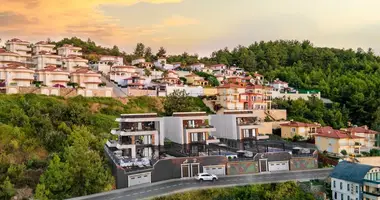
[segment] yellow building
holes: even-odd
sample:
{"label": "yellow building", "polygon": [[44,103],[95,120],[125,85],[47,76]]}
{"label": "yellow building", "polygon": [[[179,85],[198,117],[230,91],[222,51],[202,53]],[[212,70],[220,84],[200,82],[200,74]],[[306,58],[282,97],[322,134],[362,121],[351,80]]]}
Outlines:
{"label": "yellow building", "polygon": [[349,154],[355,154],[360,153],[360,149],[364,141],[364,138],[360,137],[357,136],[348,132],[343,131],[339,130],[334,130],[330,127],[324,127],[318,130],[318,134],[314,135],[315,137],[315,144],[319,151],[327,151],[327,152],[339,154],[343,150],[344,150]]}
{"label": "yellow building", "polygon": [[192,85],[195,86],[206,86],[208,85],[208,81],[204,79],[205,78],[199,76],[195,74],[190,74],[185,76],[186,80],[186,84]]}
{"label": "yellow building", "polygon": [[218,94],[218,98],[216,104],[219,104],[224,108],[228,110],[243,110],[244,108],[244,103],[240,101],[240,94],[244,93],[245,91],[245,87],[235,84],[226,84],[222,85],[217,88]]}
{"label": "yellow building", "polygon": [[204,88],[203,91],[205,96],[214,96],[218,94],[218,92],[217,88],[213,87],[211,88]]}
{"label": "yellow building", "polygon": [[296,135],[301,136],[305,139],[309,138],[316,134],[317,132],[317,128],[321,126],[318,124],[314,124],[298,122],[290,121],[289,123],[281,124],[280,123],[281,131],[281,137],[284,138],[292,138]]}

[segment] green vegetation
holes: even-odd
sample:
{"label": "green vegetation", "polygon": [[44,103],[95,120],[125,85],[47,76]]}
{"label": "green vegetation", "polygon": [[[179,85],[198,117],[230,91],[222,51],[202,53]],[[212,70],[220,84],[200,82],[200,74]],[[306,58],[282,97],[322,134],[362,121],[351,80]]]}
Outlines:
{"label": "green vegetation", "polygon": [[[114,119],[122,113],[137,113],[158,112],[161,116],[165,114],[164,106],[166,102],[164,98],[150,97],[138,97],[127,99],[127,104],[112,98],[86,98],[79,96],[74,98],[64,99],[60,97],[52,97],[30,94],[24,95],[0,95],[0,199],[7,199],[16,194],[18,189],[25,188],[34,189],[35,197],[41,200],[48,199],[61,199],[101,192],[111,190],[114,186],[114,181],[108,163],[104,157],[103,148],[106,140],[111,138],[110,129],[118,126]],[[191,108],[187,111],[208,111],[201,99],[183,96],[180,102],[174,105],[180,107],[183,102]]]}
{"label": "green vegetation", "polygon": [[[275,77],[288,82],[290,86],[297,88],[320,90],[322,95],[340,104],[336,106],[347,111],[349,120],[358,125],[370,125],[373,130],[380,130],[380,57],[376,56],[372,49],[365,51],[359,48],[355,51],[351,49],[343,50],[345,49],[323,48],[315,47],[308,41],[281,41],[257,42],[247,47],[241,46],[236,47],[231,51],[226,48],[214,52],[208,61],[202,61],[206,64],[211,63],[222,63],[230,66],[234,64],[250,72],[258,71],[264,75],[266,80],[274,80]],[[334,122],[336,127],[343,126],[337,122]],[[343,118],[345,114],[341,113]],[[329,120],[323,120],[327,123]]]}
{"label": "green vegetation", "polygon": [[210,85],[215,87],[218,86],[219,86],[219,82],[215,76],[204,72],[195,72],[196,75],[206,78],[204,79],[210,82],[209,83]]}
{"label": "green vegetation", "polygon": [[166,101],[165,99],[164,105],[165,115],[170,116],[175,112],[205,111],[208,113],[212,113],[212,112],[203,102],[201,98],[195,97],[191,97],[187,96],[185,90],[174,90],[174,92],[167,96]]}
{"label": "green vegetation", "polygon": [[338,103],[334,103],[331,107],[326,107],[322,101],[314,97],[307,101],[300,99],[294,101],[288,100],[282,100],[276,99],[272,102],[274,106],[279,109],[286,109],[287,111],[288,119],[292,119],[296,121],[312,123],[313,122],[317,122],[323,125],[323,126],[328,125],[338,129],[346,126],[349,119],[348,114],[349,112],[344,106],[341,108]]}
{"label": "green vegetation", "polygon": [[254,185],[237,187],[203,190],[201,190],[172,195],[163,197],[155,198],[155,200],[192,200],[196,198],[198,200],[262,200],[314,200],[313,194],[306,193],[300,189],[296,182],[284,182],[286,183],[272,184]]}

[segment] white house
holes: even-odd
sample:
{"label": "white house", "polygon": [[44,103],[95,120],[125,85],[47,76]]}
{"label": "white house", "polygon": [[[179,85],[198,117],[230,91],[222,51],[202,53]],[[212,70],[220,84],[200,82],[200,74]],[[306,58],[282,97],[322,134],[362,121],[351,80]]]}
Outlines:
{"label": "white house", "polygon": [[218,64],[214,65],[211,65],[209,68],[213,70],[223,70],[227,68],[227,66],[223,64]]}
{"label": "white house", "polygon": [[82,53],[79,51],[83,50],[79,47],[74,47],[73,45],[65,44],[63,46],[58,48],[57,51],[58,49],[58,55],[62,56],[63,57],[69,57],[71,55],[79,57],[82,56]]}
{"label": "white house", "polygon": [[101,75],[98,73],[92,71],[87,68],[80,68],[70,74],[71,82],[77,83],[80,87],[83,87],[87,89],[97,89],[99,88],[99,84],[102,83],[101,78],[100,80]]}
{"label": "white house", "polygon": [[88,68],[88,60],[82,58],[74,55],[70,55],[70,56],[62,58],[62,64],[63,68],[69,71],[69,72],[73,72],[80,68]]}
{"label": "white house", "polygon": [[103,74],[107,74],[110,72],[111,68],[111,66],[124,66],[124,61],[123,57],[119,56],[117,56],[101,55],[99,61],[94,64],[92,64],[92,68],[93,67],[98,71],[102,72]]}
{"label": "white house", "polygon": [[17,64],[9,64],[8,66],[0,67],[0,82],[6,83],[5,84],[5,86],[31,86],[31,84],[34,79],[34,70],[29,69],[21,65]]}
{"label": "white house", "polygon": [[8,51],[7,51],[4,49],[0,49],[0,64],[4,65],[14,63],[20,63],[20,55],[17,53],[12,52]]}
{"label": "white house", "polygon": [[358,164],[345,161],[341,161],[343,162],[339,162],[337,166],[335,166],[333,171],[330,175],[331,179],[331,183],[332,197],[333,200],[345,200],[349,199],[360,200],[364,199],[377,200],[379,199],[380,181],[380,168],[362,164]]}
{"label": "white house", "polygon": [[195,71],[202,71],[202,69],[206,66],[202,63],[197,63],[193,64],[188,66],[188,67]]}
{"label": "white house", "polygon": [[23,63],[24,64],[32,65],[33,63],[31,55],[31,49],[30,44],[29,42],[20,40],[20,39],[15,38],[6,42],[6,49],[11,52],[13,52],[19,54],[19,62]]}
{"label": "white house", "polygon": [[154,66],[165,70],[172,70],[174,69],[174,65],[170,64],[168,64],[166,58],[162,57],[160,58],[158,58],[158,60],[154,62]]}
{"label": "white house", "polygon": [[41,52],[45,52],[53,54],[57,53],[56,52],[56,50],[54,50],[55,45],[53,44],[51,44],[45,41],[39,41],[41,42],[37,42],[33,48],[33,54],[35,55],[40,53]]}
{"label": "white house", "polygon": [[132,66],[113,66],[111,70],[110,76],[110,80],[118,84],[122,84],[120,83],[125,79],[129,78],[136,73],[136,67]]}
{"label": "white house", "polygon": [[39,53],[33,56],[33,62],[36,67],[37,70],[41,70],[50,65],[62,66],[62,57],[58,55],[46,52],[44,49],[43,51],[39,51]]}
{"label": "white house", "polygon": [[282,81],[277,78],[275,81],[272,81],[274,82],[269,85],[271,86],[276,90],[281,90],[289,87],[287,82]]}
{"label": "white house", "polygon": [[41,82],[45,85],[49,87],[67,87],[67,83],[70,81],[69,77],[70,73],[68,71],[64,71],[61,69],[57,68],[54,66],[49,66],[45,68],[40,70],[36,70],[36,79]]}
{"label": "white house", "polygon": [[143,58],[138,58],[133,60],[132,60],[131,64],[133,65],[137,65],[141,63],[145,63],[147,61]]}

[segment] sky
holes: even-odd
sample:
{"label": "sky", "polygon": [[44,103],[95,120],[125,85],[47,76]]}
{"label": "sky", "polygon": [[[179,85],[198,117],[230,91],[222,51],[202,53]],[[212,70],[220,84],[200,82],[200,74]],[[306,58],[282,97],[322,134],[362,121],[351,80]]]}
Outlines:
{"label": "sky", "polygon": [[0,36],[3,44],[7,39],[15,38],[35,42],[48,39],[59,40],[65,37],[76,36],[85,40],[89,38],[103,46],[111,47],[116,44],[121,49],[129,53],[133,51],[136,43],[141,42],[150,47],[155,51],[161,46],[165,47],[170,55],[184,52],[197,53],[202,56],[209,56],[211,52],[226,47],[232,48],[238,45],[248,45],[258,41],[265,41],[281,39],[300,40],[309,40],[316,46],[343,48],[356,48],[361,47],[365,49],[372,47],[378,55],[380,51],[380,16],[379,12],[380,0],[230,0],[0,0]]}

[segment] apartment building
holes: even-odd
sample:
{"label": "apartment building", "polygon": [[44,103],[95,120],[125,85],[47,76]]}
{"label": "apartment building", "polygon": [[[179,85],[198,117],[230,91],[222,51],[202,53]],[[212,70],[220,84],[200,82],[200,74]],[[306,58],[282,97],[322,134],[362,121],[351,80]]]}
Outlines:
{"label": "apartment building", "polygon": [[32,58],[31,54],[32,50],[30,46],[30,42],[20,40],[20,39],[15,38],[6,42],[6,50],[11,52],[16,53],[19,55],[19,60],[17,61],[29,66],[33,64]]}
{"label": "apartment building", "polygon": [[355,127],[351,127],[346,129],[342,129],[342,130],[347,131],[356,136],[358,136],[364,138],[364,142],[362,144],[362,148],[367,148],[368,150],[376,146],[377,137],[380,133],[376,131],[372,130],[369,129],[368,126],[364,125],[366,126]]}
{"label": "apartment building", "polygon": [[111,132],[111,134],[118,136],[117,141],[108,141],[106,145],[112,150],[114,151],[115,155],[124,159],[125,160],[130,160],[138,158],[158,159],[159,153],[159,147],[164,145],[164,134],[163,136],[164,125],[163,118],[158,117],[157,113],[148,113],[144,114],[123,114],[115,120],[119,123],[119,128],[113,129]]}
{"label": "apartment building", "polygon": [[243,110],[244,108],[244,102],[240,102],[240,94],[246,93],[245,92],[245,87],[240,85],[234,84],[225,84],[218,87],[218,93],[217,100],[216,104],[220,104],[223,108],[230,110]]}
{"label": "apartment building", "polygon": [[111,67],[114,66],[124,66],[124,58],[120,56],[112,56],[106,55],[102,55],[99,57],[99,61],[92,65],[96,70],[103,73],[103,74],[107,74],[112,70]]}
{"label": "apartment building", "polygon": [[69,77],[70,73],[54,66],[47,66],[46,68],[38,70],[36,70],[36,80],[49,87],[67,87],[67,83],[71,81],[70,80]]}
{"label": "apartment building", "polygon": [[297,136],[301,136],[304,139],[312,138],[313,136],[317,134],[317,130],[320,126],[319,124],[315,124],[299,122],[296,122],[292,120],[290,122],[282,124],[280,124],[281,130],[281,137],[284,138],[292,138],[297,135]]}
{"label": "apartment building", "polygon": [[326,151],[332,153],[339,154],[344,150],[349,154],[359,154],[361,150],[362,145],[364,142],[364,138],[354,135],[356,134],[351,134],[350,132],[339,130],[335,130],[331,127],[322,127],[317,130],[318,134],[314,134],[315,140],[315,144],[319,151]]}
{"label": "apartment building", "polygon": [[62,67],[66,70],[70,72],[75,72],[77,69],[82,68],[88,68],[88,60],[82,58],[75,55],[70,55],[66,57],[63,57],[62,60]]}
{"label": "apartment building", "polygon": [[0,82],[2,82],[2,85],[7,86],[30,86],[34,79],[34,70],[32,70],[18,64],[13,64],[15,65],[9,65],[1,67],[0,68]]}
{"label": "apartment building", "polygon": [[110,80],[111,80],[117,84],[122,84],[125,78],[126,79],[130,77],[136,73],[136,67],[132,66],[113,66],[111,69],[110,76]]}
{"label": "apartment building", "polygon": [[345,161],[341,161],[337,166],[335,166],[333,171],[330,175],[331,179],[331,183],[332,197],[333,200],[380,200],[380,168],[367,165],[353,163]]}
{"label": "apartment building", "polygon": [[6,66],[8,64],[23,64],[20,61],[20,55],[16,53],[8,51],[4,49],[0,49],[0,67],[2,66]]}
{"label": "apartment building", "polygon": [[100,78],[102,76],[98,73],[94,72],[87,68],[80,68],[70,74],[71,80],[71,82],[77,83],[79,86],[87,89],[98,89],[100,83],[102,83],[102,82]]}
{"label": "apartment building", "polygon": [[81,57],[82,55],[83,54],[79,51],[83,50],[79,47],[76,47],[72,45],[66,44],[65,44],[61,47],[57,48],[58,52],[58,56],[59,55],[63,57],[67,57],[72,56]]}
{"label": "apartment building", "polygon": [[144,87],[145,83],[145,78],[139,76],[138,74],[136,74],[132,75],[132,76],[121,81],[121,86],[131,87],[132,88],[138,88],[142,89]]}
{"label": "apartment building", "polygon": [[45,41],[42,41],[38,42],[34,45],[33,50],[33,54],[35,55],[40,53],[41,52],[45,52],[53,54],[56,54],[56,50],[54,50],[55,46],[54,44],[50,44],[50,43]]}
{"label": "apartment building", "polygon": [[239,94],[239,101],[244,104],[244,109],[264,110],[272,108],[271,107],[271,97],[268,95],[267,90],[268,90],[265,86],[259,85],[251,85],[246,87],[245,93]]}
{"label": "apartment building", "polygon": [[46,68],[48,66],[53,65],[61,67],[62,65],[62,57],[58,55],[57,55],[44,50],[40,51],[35,55],[31,58],[33,58],[33,62],[34,64],[36,69],[39,70]]}
{"label": "apartment building", "polygon": [[251,110],[235,110],[233,111],[224,111],[224,114],[211,115],[210,124],[215,127],[217,131],[216,131],[214,135],[229,146],[242,150],[245,150],[245,146],[249,146],[251,141],[256,140],[270,139],[268,135],[260,134],[259,129],[261,126],[259,121],[259,117]]}
{"label": "apartment building", "polygon": [[170,117],[164,117],[165,129],[165,137],[173,142],[185,153],[189,155],[207,155],[207,145],[214,143],[219,143],[219,139],[214,136],[216,129],[209,124],[210,116],[205,112],[176,112]]}

